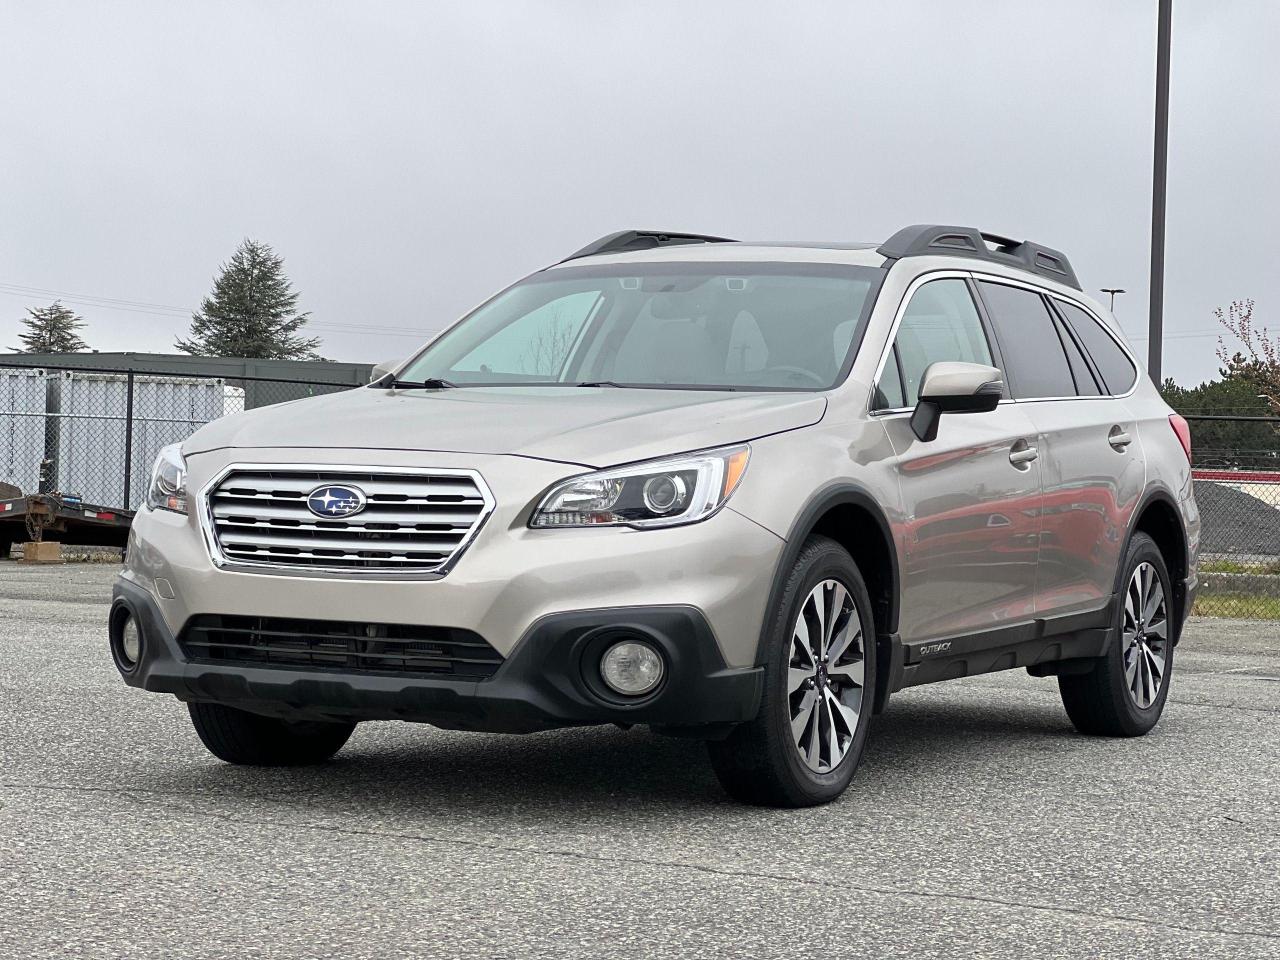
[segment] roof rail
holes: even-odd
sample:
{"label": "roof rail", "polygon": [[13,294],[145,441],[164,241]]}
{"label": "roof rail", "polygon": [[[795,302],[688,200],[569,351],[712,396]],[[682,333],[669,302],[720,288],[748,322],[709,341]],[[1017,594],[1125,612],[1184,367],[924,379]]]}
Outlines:
{"label": "roof rail", "polygon": [[727,238],[695,234],[660,231],[625,230],[604,236],[572,254],[561,262],[597,255],[627,252],[667,246],[706,243],[737,242]]}
{"label": "roof rail", "polygon": [[1020,268],[1054,280],[1078,290],[1082,289],[1074,271],[1066,256],[1060,252],[1030,241],[1018,241],[969,227],[920,224],[906,227],[898,231],[876,250],[888,259],[930,255],[954,255],[986,260]]}

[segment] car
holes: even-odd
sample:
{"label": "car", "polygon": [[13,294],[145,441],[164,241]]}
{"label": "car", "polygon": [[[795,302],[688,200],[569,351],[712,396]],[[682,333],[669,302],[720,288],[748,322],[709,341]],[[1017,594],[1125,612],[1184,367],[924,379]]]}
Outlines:
{"label": "car", "polygon": [[671,232],[619,231],[506,288],[402,362],[378,366],[368,386],[222,417],[160,453],[136,519],[108,621],[110,650],[125,683],[186,701],[197,735],[216,757],[234,764],[299,765],[332,758],[362,720],[406,720],[463,730],[522,733],[586,724],[646,725],[658,733],[704,740],[718,781],[738,801],[790,808],[830,802],[848,787],[864,750],[871,718],[908,687],[1013,668],[1056,680],[1068,718],[1081,733],[1124,738],[1151,731],[1167,702],[1179,634],[1194,600],[1200,523],[1192,488],[1188,424],[1165,404],[1109,314],[1084,293],[1063,253],[966,227],[916,224],[880,244],[753,242]]}

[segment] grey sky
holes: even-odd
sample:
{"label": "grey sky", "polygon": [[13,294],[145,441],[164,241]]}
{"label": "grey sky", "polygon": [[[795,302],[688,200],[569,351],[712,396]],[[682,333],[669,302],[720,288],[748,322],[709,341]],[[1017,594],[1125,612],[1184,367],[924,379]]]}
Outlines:
{"label": "grey sky", "polygon": [[[1086,287],[1125,286],[1116,313],[1134,336],[1145,328],[1156,0],[839,3],[230,3],[30,4],[2,0],[0,33],[0,349],[13,346],[24,306],[50,302],[52,294],[13,294],[14,285],[161,305],[128,311],[81,303],[93,347],[167,351],[234,246],[247,234],[276,246],[333,359],[376,361],[408,353],[418,341],[506,283],[615,228],[685,229],[748,238],[882,239],[907,222],[957,222],[1033,239],[1067,251]],[[1215,373],[1213,306],[1252,295],[1264,320],[1280,304],[1278,156],[1280,5],[1266,0],[1175,0],[1165,372],[1189,382]]]}

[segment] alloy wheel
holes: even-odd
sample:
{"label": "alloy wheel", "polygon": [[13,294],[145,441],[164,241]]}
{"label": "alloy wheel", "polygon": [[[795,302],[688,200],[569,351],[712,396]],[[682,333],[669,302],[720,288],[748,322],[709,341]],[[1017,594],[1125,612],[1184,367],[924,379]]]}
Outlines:
{"label": "alloy wheel", "polygon": [[788,674],[788,694],[792,735],[802,761],[814,772],[826,773],[835,769],[851,749],[862,707],[865,676],[864,634],[858,611],[846,586],[834,579],[826,579],[813,588],[803,603],[793,627]]}
{"label": "alloy wheel", "polygon": [[1133,702],[1141,709],[1147,709],[1155,702],[1165,681],[1169,631],[1168,609],[1164,590],[1159,576],[1152,563],[1142,562],[1135,568],[1126,591],[1122,629],[1122,656],[1126,687]]}

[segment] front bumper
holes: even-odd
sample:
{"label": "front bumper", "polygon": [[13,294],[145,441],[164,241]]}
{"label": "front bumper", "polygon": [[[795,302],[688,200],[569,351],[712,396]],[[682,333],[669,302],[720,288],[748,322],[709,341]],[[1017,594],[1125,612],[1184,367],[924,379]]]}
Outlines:
{"label": "front bumper", "polygon": [[[583,724],[648,724],[675,732],[690,727],[695,731],[748,720],[758,712],[763,674],[758,667],[727,667],[705,618],[696,609],[681,606],[601,609],[551,615],[531,626],[492,678],[479,681],[233,664],[188,662],[150,593],[122,578],[114,589],[113,620],[126,608],[142,628],[143,647],[135,667],[121,670],[125,683],[150,691],[170,693],[185,701],[215,701],[266,715],[295,719],[400,720],[427,722],[447,728],[501,732],[526,732]],[[609,693],[592,673],[609,635],[640,634],[661,648],[667,664],[666,678],[654,694],[635,702]]]}
{"label": "front bumper", "polygon": [[[615,528],[550,530],[528,528],[528,512],[546,489],[581,470],[572,466],[509,456],[432,453],[427,464],[423,453],[347,450],[348,462],[393,467],[465,468],[478,471],[492,492],[496,507],[446,576],[391,580],[372,576],[314,576],[305,571],[245,572],[215,564],[196,517],[142,508],[133,522],[123,579],[146,590],[155,600],[170,633],[176,635],[194,615],[220,614],[431,625],[474,631],[506,659],[533,624],[558,613],[616,607],[692,606],[706,618],[726,665],[753,667],[774,571],[784,545],[778,536],[728,507],[705,521],[685,526],[641,531]],[[188,484],[198,490],[231,462],[305,462],[297,450],[215,451],[188,458]]]}

